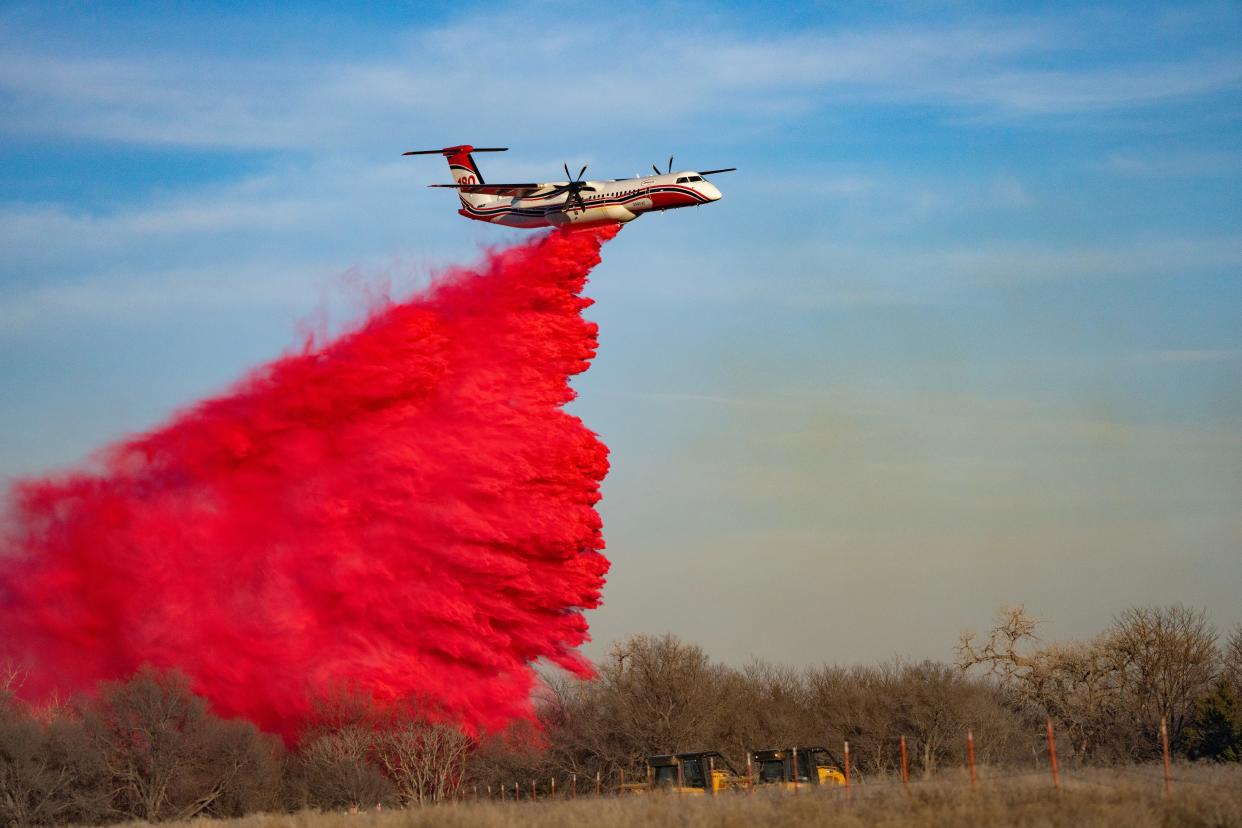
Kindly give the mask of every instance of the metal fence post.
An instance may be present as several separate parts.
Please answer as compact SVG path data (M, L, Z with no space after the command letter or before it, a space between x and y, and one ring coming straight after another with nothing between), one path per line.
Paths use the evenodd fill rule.
M844 743L843 757L844 765L845 793L847 802L851 801L852 796L851 785L849 749L849 743L847 739Z
M1060 792L1061 788L1056 754L1054 732L1052 720L1048 716L1046 725L1051 774L1056 791Z
M977 781L975 759L975 747L972 729L968 729L967 736L967 748L970 776L970 781L971 789L975 790Z
M1167 723L1166 718L1162 716L1160 725L1163 759L1164 787L1164 794L1167 798L1171 793L1171 781L1169 745Z
M901 764L901 778L904 791L908 797L909 795L907 755L907 744L905 735L902 735L900 742Z

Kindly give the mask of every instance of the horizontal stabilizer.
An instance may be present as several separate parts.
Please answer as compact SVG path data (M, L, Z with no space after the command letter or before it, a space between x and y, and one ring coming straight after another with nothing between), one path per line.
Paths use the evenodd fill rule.
M484 152L498 152L507 151L509 148L480 148L467 145L461 145L440 149L409 151L402 153L403 156L420 155L440 154L448 156L461 153Z

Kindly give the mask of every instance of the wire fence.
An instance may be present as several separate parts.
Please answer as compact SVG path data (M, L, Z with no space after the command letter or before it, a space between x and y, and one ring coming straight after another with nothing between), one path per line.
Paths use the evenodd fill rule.
M890 796L899 787L908 795L934 788L942 789L959 785L975 789L1026 780L1034 784L1045 784L1051 789L1090 787L1117 789L1117 781L1104 778L1106 774L1115 773L1148 783L1147 788L1161 791L1161 796L1170 796L1175 786L1187 785L1242 792L1242 772L1234 774L1237 781L1197 778L1185 774L1185 766L1173 766L1166 738L1162 740L1161 765L1116 765L1067 769L1058 766L1053 724L1050 719L1046 726L1046 765L1030 769L1013 769L975 764L973 732L965 732L967 762L960 769L911 779L907 765L906 737L902 736L900 774L851 774L849 742L843 743L842 779L823 783L800 778L797 783L787 778L776 784L762 784L748 767L746 776L730 777L719 791L705 779L696 791L679 780L679 785L663 786L670 794L709 794L733 796L759 793L779 788L847 801L874 795ZM618 777L606 781L600 773L588 776L572 774L517 781L502 785L475 785L458 790L458 800L539 801L593 797L621 797L663 789L644 774L627 780L623 770Z
M854 780L848 790L841 784L823 785L805 782L794 792L789 782L779 786L759 783L734 785L714 793L719 796L762 794L780 786L787 792L833 798L846 801L880 795L888 797L903 787L912 796L926 790L956 787L982 789L1019 781L1045 783L1049 790L1095 787L1105 789L1118 789L1117 781L1103 778L1106 773L1117 773L1148 783L1147 788L1153 791L1161 790L1164 779L1159 769L1118 766L1109 766L1096 769L1062 771L1059 786L1053 786L1047 770L1004 770L980 768L974 784L957 774L945 774L905 781L889 778L862 777ZM560 777L553 783L551 779L499 786L472 786L459 792L458 799L462 801L477 800L521 802L619 797L660 790L659 786L649 787L644 783L632 783L625 787L618 785L601 785L597 792L592 778L590 786L576 787L571 777ZM1242 794L1242 774L1236 783L1194 778L1180 774L1169 777L1172 787L1184 785L1233 791ZM678 788L668 788L668 796L678 796ZM681 794L692 796L697 795L683 788ZM713 794L710 790L703 789L696 794Z

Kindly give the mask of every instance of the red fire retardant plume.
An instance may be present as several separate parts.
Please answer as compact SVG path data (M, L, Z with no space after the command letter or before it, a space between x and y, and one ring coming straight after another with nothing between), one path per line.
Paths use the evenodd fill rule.
M242 716L290 738L311 718L315 699L349 688L385 701L415 698L472 729L495 729L530 713L531 662L544 658L584 675L591 671L576 649L588 636L582 609L597 607L607 567L596 505L608 449L563 406L574 397L567 378L585 370L597 349L597 326L583 319L585 278L616 229L547 235L489 255L480 267L443 273L427 293L376 312L355 332L261 367L225 396L200 403L160 429L102 452L98 469L15 484L0 549L0 654L30 667L23 694L31 699L91 689L98 680L125 677L144 663L182 670L223 715Z

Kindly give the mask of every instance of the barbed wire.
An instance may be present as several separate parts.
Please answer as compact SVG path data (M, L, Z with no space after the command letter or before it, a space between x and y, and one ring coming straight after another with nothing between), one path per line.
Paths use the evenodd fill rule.
M915 778L904 781L887 777L879 779L863 776L853 779L848 793L844 785L825 786L809 782L799 784L799 790L808 795L824 796L845 802L849 798L867 798L870 794L888 793L899 786L912 790L935 787L943 790L970 784L964 780L955 780L946 776L935 778ZM1061 770L1059 774L1062 786L1090 786L1108 790L1131 787L1112 780L1092 778L1095 774L1118 773L1149 782L1153 791L1163 785L1164 777L1160 772L1125 766L1111 766L1102 768ZM593 783L575 791L570 780L557 780L556 793L552 794L548 787L536 785L533 795L529 786L519 786L520 795L516 798L510 793L504 799L510 802L555 801L596 798L617 798L631 795L634 791L622 790L616 785L602 787L600 794L595 792ZM977 774L976 787L983 787L996 782L1006 782L1019 779L1045 779L1050 790L1054 787L1049 769L1027 770L990 771ZM1242 784L1192 778L1182 775L1170 775L1170 781L1174 786L1184 784L1242 792ZM727 791L721 791L720 795L768 793L766 784L738 785ZM486 801L490 797L481 792L463 799ZM501 797L497 786L489 799L499 801ZM514 790L511 783L504 790Z

